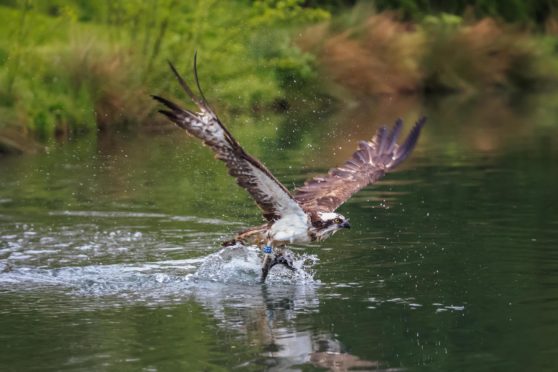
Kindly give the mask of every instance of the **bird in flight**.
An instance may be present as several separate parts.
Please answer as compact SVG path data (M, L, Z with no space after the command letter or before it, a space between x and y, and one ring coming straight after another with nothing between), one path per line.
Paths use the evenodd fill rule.
M291 193L263 164L245 151L221 122L205 98L199 83L195 57L194 60L194 77L200 96L196 96L171 63L168 64L182 88L197 107L198 111L190 111L163 97L153 95L154 99L165 105L165 109L159 111L191 135L198 138L215 152L216 158L225 162L230 175L236 178L237 183L249 193L261 210L267 223L237 233L233 239L222 244L226 246L238 244L254 244L263 249L264 255L262 263L261 281L264 282L271 268L277 264L281 264L294 271L291 256L282 249L289 243L304 243L324 240L340 230L351 228L348 219L334 211L355 193L366 186L377 181L407 158L413 150L426 119L422 116L413 127L402 144L396 144L403 125L401 118L397 120L391 130L382 127L370 141L361 141L350 159L340 166L332 169L325 175L312 178Z

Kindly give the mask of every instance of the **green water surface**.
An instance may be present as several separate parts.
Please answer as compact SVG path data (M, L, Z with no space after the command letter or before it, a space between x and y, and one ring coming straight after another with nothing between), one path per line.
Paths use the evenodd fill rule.
M558 99L552 96L490 97L371 102L334 113L297 113L249 118L226 118L232 131L249 152L260 158L289 189L347 159L359 140L370 138L380 124L390 124L401 115L409 125L422 113L429 119L414 154L395 172L376 185L360 192L338 210L351 220L352 228L322 243L292 248L297 255L313 257L306 269L314 280L267 283L228 283L190 279L202 261L220 250L219 243L240 229L262 222L256 207L206 148L174 127L93 136L50 146L44 154L0 158L0 370L9 371L111 370L126 371L301 370L556 371L558 362Z

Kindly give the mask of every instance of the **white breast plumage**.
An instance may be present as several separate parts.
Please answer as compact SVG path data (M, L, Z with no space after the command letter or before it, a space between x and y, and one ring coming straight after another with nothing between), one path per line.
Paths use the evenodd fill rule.
M308 235L309 221L307 214L293 214L284 217L275 222L271 227L269 233L270 238L275 241L288 242L292 243L295 242L307 242L310 240Z

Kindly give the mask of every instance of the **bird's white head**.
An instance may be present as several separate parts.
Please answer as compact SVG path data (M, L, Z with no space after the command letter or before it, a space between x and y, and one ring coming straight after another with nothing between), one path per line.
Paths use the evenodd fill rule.
M350 228L349 220L340 214L331 212L323 213L325 212L318 212L318 219L312 223L314 232L317 240L323 240L329 237L341 229L346 228Z

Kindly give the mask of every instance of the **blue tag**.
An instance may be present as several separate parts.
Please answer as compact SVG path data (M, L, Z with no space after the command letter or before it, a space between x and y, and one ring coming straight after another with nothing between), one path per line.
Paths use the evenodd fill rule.
M272 252L272 247L267 245L265 247L264 245L263 252L267 254L271 254Z

